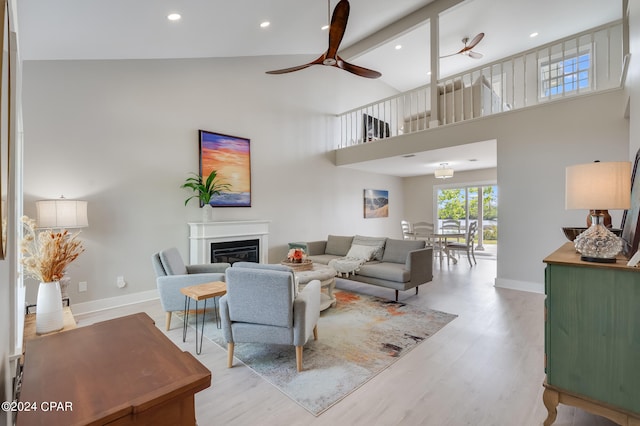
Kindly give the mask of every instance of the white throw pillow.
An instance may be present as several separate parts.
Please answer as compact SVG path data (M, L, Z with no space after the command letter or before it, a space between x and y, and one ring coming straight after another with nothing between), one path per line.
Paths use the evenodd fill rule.
M370 261L372 258L377 248L372 246L367 246L354 244L351 247L346 256L346 257L351 258L364 259L362 260Z

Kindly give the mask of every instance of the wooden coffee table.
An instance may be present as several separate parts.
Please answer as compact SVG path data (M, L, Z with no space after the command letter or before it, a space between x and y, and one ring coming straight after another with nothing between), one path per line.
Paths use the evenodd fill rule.
M186 341L186 336L188 325L189 307L191 299L195 300L196 304L195 310L196 320L196 354L200 355L202 348L202 343L206 310L207 299L214 298L214 308L217 328L221 328L221 324L215 297L223 296L226 292L226 284L220 281L201 284L180 288L181 293L185 295L184 325L183 326L183 342ZM202 323L200 337L200 342L198 347L198 301L204 300L204 306L202 316Z

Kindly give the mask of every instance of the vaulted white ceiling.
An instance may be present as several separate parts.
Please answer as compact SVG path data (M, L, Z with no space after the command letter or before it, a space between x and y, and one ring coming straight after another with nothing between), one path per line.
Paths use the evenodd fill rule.
M23 60L191 58L272 55L307 55L311 61L327 49L328 32L320 28L326 24L337 0L171 0L18 0L19 44ZM466 0L441 14L439 21L439 56L455 52L463 48L462 39L483 32L487 35L473 50L484 54L480 61L460 55L439 60L440 76L446 76L490 62L617 19L622 18L622 0ZM349 58L349 62L382 72L382 81L401 92L428 83L430 32L428 22L421 22L367 51ZM350 0L351 10L341 50L349 47L408 15L417 14L433 0ZM292 57L290 61L283 59L282 68L301 64L298 57ZM175 11L183 16L179 21L169 21L166 16ZM268 28L260 28L260 22L270 21ZM530 38L532 32L538 32L538 37Z

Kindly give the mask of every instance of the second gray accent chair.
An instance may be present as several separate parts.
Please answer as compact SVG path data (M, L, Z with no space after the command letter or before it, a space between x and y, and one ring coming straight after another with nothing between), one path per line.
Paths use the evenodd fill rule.
M226 271L227 294L220 299L220 311L223 333L228 345L228 367L232 368L235 343L255 343L293 345L296 350L296 367L298 372L302 370L302 361L303 347L312 335L317 341L317 326L320 310L320 281L314 280L307 284L302 291L298 292L294 272L284 265L269 265L253 263L238 262Z
M225 281L225 270L231 266L229 263L217 263L193 265L185 265L179 251L174 247L152 254L152 264L157 277L156 280L162 307L166 314L166 330L170 330L171 317L173 311L184 311L185 303L185 297L179 290L184 287L218 281Z

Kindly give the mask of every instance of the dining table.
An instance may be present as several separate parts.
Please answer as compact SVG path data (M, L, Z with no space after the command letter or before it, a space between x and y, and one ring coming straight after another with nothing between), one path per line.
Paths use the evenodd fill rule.
M454 264L457 264L457 259L451 255L447 248L447 242L451 240L455 240L466 237L466 232L461 230L447 229L442 229L428 233L412 232L407 235L414 239L423 239L429 242L434 248L434 253L438 253L440 266L442 266L444 256L447 256L447 258L453 260Z

